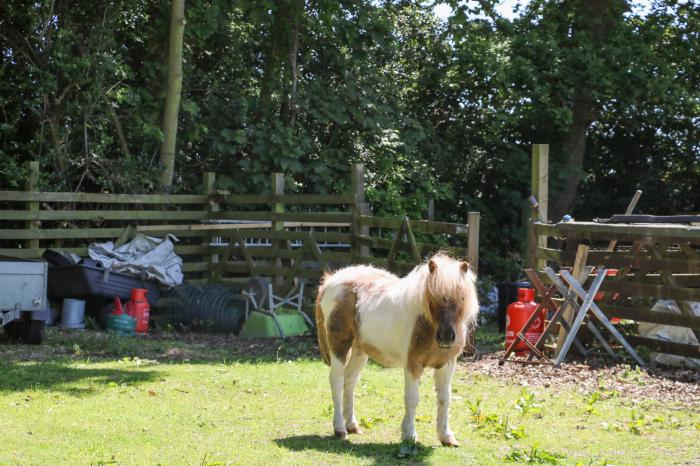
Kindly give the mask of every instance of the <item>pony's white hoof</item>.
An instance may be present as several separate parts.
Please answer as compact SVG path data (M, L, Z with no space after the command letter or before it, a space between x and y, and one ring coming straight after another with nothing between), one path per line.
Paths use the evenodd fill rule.
M344 440L347 438L347 434L349 434L345 431L341 431L335 430L334 432L334 436L335 438L340 440Z
M458 447L461 445L460 444L456 439L454 435L450 435L448 436L442 437L441 436L440 441L443 446L452 447Z
M356 424L346 427L347 429L348 434L362 434L363 432L360 427Z

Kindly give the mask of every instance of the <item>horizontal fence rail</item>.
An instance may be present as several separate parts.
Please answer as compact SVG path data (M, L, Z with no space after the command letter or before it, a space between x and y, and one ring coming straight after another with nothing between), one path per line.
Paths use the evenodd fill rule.
M0 191L0 254L29 259L40 257L47 248L87 256L87 246L94 242L114 241L131 231L159 237L171 234L178 238L174 251L183 258L183 271L188 281L235 280L248 276L268 276L273 278L276 286L287 287L298 279L317 281L325 271L356 263L375 264L401 274L408 272L428 255L441 250L469 259L474 267L478 268L478 214L470 214L470 221L460 224L422 220L372 216L364 196L364 170L361 164L353 165L352 192L344 194L292 194L284 192L285 179L281 174L272 174L271 192L260 194L233 194L216 189L216 176L212 173L204 173L202 194L133 194L42 192L37 189L38 165L32 163L25 191Z

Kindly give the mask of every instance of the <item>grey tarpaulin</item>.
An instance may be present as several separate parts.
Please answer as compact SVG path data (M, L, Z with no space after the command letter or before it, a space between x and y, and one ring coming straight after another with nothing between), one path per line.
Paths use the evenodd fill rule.
M115 249L114 242L94 243L89 246L88 251L90 258L100 263L104 268L114 271L131 273L146 279L154 279L167 286L175 286L183 282L182 265L182 259L175 254L173 241L178 241L174 235L168 235L162 239L150 237L138 233L132 240Z

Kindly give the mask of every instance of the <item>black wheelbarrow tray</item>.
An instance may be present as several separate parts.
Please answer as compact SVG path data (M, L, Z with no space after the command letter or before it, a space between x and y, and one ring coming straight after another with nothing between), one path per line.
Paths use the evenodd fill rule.
M107 315L111 312L114 298L118 297L125 303L130 299L131 289L136 288L144 288L148 290L147 298L150 303L156 303L164 286L156 281L144 280L140 277L127 273L111 271L102 267L100 263L91 259L84 259L80 264L61 266L50 266L48 272L48 287L49 295L55 298L74 298L86 300L86 311L96 317L99 325L104 328Z

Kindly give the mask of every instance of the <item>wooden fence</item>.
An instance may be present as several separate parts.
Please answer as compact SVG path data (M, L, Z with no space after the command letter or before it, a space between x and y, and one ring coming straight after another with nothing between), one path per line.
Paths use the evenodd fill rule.
M560 266L573 266L578 244L589 244L588 265L617 269L616 275L605 279L601 289L605 294L599 305L608 317L617 317L637 322L660 324L688 328L700 342L700 317L693 314L689 301L700 301L700 227L668 224L619 224L586 222L546 223L546 214L534 215L529 242L530 264L541 271L545 264L550 263ZM632 346L643 346L655 351L672 354L700 358L700 346L640 336L634 332L625 336ZM546 167L547 150L537 144L533 149L533 184L546 185L548 176L540 171L542 166ZM660 300L673 300L679 308L680 313L664 312L652 308ZM548 192L541 186L533 192Z
M215 190L215 174L204 173L202 193L186 195L126 195L118 194L37 192L38 165L32 163L26 191L0 191L0 254L28 258L40 257L46 248L67 251L86 256L89 243L116 239L135 231L154 236L175 235L178 239L175 250L183 259L183 271L188 280L225 280L245 276L271 276L279 284L288 283L292 277L317 279L324 270L350 263L373 263L403 274L434 250L445 249L470 260L474 268L478 268L479 213L469 213L469 225L372 216L365 201L363 165L355 164L352 170L352 192L344 194L290 194L284 192L285 180L281 173L272 174L269 193L251 195L229 194Z

